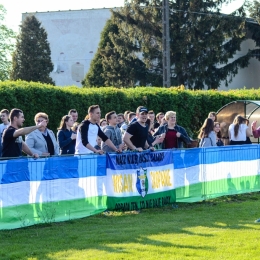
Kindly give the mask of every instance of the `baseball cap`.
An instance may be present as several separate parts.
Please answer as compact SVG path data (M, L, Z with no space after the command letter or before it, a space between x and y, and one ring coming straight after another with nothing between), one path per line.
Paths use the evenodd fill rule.
M144 112L147 113L148 113L148 109L147 108L142 106L142 107L139 108L137 112L139 113L139 114Z

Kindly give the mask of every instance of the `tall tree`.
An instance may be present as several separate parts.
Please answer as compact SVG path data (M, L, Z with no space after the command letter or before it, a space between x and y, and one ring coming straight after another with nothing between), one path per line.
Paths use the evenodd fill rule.
M89 71L82 82L83 86L88 87L94 87L108 86L123 87L134 86L138 81L143 84L142 80L146 72L145 65L142 60L137 57L135 53L128 53L121 48L117 49L111 39L114 36L119 34L118 27L110 18L106 24L101 34L101 38L97 52L91 62ZM124 40L121 33L121 41Z
M3 5L0 4L0 81L3 81L8 79L11 66L11 53L13 52L14 48L14 44L13 42L15 37L15 33L5 25L4 24L4 19L6 12L6 10Z
M45 30L41 25L41 24L36 17L32 15L27 17L24 21L21 26L21 31L17 38L16 49L13 55L12 62L13 66L10 77L13 80L17 80L19 79L27 81L33 81L37 82L54 84L49 74L53 69L53 64L50 57L51 53L49 43L47 39L47 34Z
M229 0L176 0L170 2L170 33L171 39L170 43L171 49L171 81L172 85L179 85L183 84L187 87L197 89L201 89L205 86L209 89L217 89L224 80L227 85L237 73L239 68L243 68L248 66L250 55L248 54L230 62L234 55L240 48L241 43L246 39L245 28L245 11L243 6L237 10L230 16L226 16L220 13L221 6ZM118 27L118 34L110 34L110 38L117 52L129 55L137 55L145 63L146 77L143 81L159 87L162 83L162 0L133 0L125 2L125 6L121 9L112 11L112 17L113 21ZM116 67L116 58L110 62L110 67Z

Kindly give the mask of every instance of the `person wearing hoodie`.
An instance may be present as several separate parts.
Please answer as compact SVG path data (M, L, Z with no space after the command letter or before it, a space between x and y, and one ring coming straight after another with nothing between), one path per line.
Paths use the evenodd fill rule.
M108 125L104 127L103 131L105 134L111 141L115 146L115 147L121 151L124 147L124 144L122 140L122 136L121 131L117 124L117 115L115 111L110 111L112 112L107 113L105 117L106 121L107 121ZM105 152L114 152L114 150L109 147L106 143L102 141L101 145L101 149Z

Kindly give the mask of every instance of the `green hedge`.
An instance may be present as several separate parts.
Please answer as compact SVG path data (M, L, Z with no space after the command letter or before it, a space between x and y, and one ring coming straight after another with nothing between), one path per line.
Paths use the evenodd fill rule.
M10 110L15 107L22 109L25 115L25 126L34 125L33 119L35 114L39 112L44 112L48 114L50 119L49 128L56 131L62 116L67 114L70 108L76 108L79 113L79 121L85 118L89 105L99 104L102 111L102 118L109 111L114 110L118 113L128 110L135 111L139 105L143 105L156 112L172 110L177 112L177 120L179 124L186 128L188 132L196 139L196 133L201 126L210 111L216 111L229 102L236 100L260 100L260 90L241 90L219 91L210 90L206 91L198 91L186 90L182 88L166 88L140 87L124 89L120 89L111 87L97 88L58 87L39 83L19 81L7 81L5 82L0 82L0 109L6 108Z

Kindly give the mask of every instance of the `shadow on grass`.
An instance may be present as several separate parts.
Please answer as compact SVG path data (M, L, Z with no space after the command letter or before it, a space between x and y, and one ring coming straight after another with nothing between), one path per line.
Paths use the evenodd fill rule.
M94 250L117 254L122 253L130 253L131 249L124 244L135 244L151 246L151 250L155 250L152 246L158 247L162 247L166 250L172 247L182 249L203 250L207 251L216 249L213 246L193 244L185 245L177 238L184 236L193 238L205 237L208 239L214 239L214 233L209 235L208 229L220 229L252 230L257 229L257 226L247 224L253 224L253 219L257 217L258 211L256 204L260 197L259 193L255 193L250 195L239 195L230 197L226 197L205 202L189 204L178 204L178 207L166 207L158 209L147 209L140 212L128 212L124 213L116 212L109 212L78 220L72 220L67 222L48 224L43 224L21 229L5 231L0 231L1 248L0 259L26 259L33 256L37 259L53 259L53 255L57 253L73 250ZM178 242L169 242L162 237L175 236ZM196 227L202 227L202 229L194 231Z

